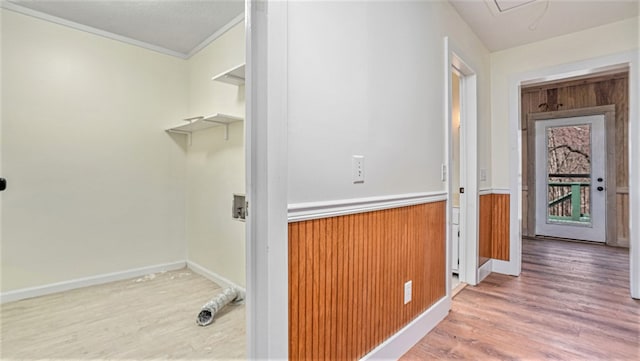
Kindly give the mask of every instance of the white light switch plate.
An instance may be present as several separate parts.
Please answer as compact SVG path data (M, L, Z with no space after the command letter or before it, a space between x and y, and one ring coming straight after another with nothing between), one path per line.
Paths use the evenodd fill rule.
M353 155L352 158L352 177L353 183L364 183L364 156L360 155Z

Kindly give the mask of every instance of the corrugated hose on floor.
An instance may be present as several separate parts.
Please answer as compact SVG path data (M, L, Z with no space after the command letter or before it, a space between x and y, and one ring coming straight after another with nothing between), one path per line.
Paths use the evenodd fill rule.
M204 305L202 306L201 310L198 315L197 320L197 324L201 326L206 326L212 323L215 316L218 311L231 302L237 303L241 302L243 298L240 292L234 287L228 287Z

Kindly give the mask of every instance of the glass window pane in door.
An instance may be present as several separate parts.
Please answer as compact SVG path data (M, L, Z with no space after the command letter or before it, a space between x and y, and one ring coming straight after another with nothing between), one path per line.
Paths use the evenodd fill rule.
M577 125L554 127L549 127L546 131L547 157L547 196L548 202L547 223L569 223L590 225L591 191L591 124Z

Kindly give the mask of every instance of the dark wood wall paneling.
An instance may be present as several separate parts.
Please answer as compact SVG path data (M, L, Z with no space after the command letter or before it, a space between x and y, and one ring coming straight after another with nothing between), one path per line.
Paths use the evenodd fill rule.
M362 357L446 295L445 201L337 217L289 223L289 355L292 360L309 359L352 360ZM404 283L412 279L412 301L405 305L403 298Z
M509 260L510 240L509 234L510 226L509 211L510 213L510 196L507 194L486 194L480 196L479 205L479 252L481 261L480 264L484 263L482 260L490 259Z
M576 109L615 104L616 188L616 200L615 204L617 217L615 221L617 225L617 240L608 240L609 244L629 247L629 198L628 191L629 187L628 164L628 127L629 123L628 110L629 105L628 92L629 81L628 72L605 75L590 78L522 88L521 99L521 110L522 146L523 164L527 164L528 155L527 148L527 114L547 111ZM523 183L522 197L523 201L523 235L534 236L534 225L529 225L527 214L528 202L528 187ZM528 179L527 168L523 167L522 179ZM545 103L549 108L539 106Z

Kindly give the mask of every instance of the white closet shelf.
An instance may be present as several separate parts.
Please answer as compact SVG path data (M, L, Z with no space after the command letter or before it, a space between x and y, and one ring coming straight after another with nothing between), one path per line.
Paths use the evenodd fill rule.
M228 140L228 125L235 122L243 121L244 119L241 117L218 113L207 116L200 116L189 118L183 120L185 123L166 129L167 132L182 134L185 134L189 136L189 143L191 143L191 134L194 132L204 130L206 129L223 125L225 126L225 140Z
M241 64L234 67L224 72L213 77L212 78L213 81L218 81L234 85L244 85L245 81L245 64Z

